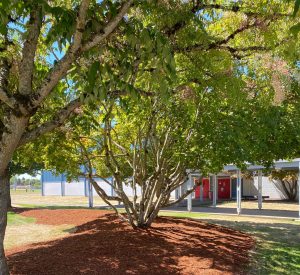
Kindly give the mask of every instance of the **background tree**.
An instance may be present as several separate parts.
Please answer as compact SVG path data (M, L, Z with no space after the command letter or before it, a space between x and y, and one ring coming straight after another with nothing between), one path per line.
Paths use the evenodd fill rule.
M299 171L289 170L275 170L271 172L270 178L276 183L280 182L279 183L280 186L289 200L294 201L296 200L298 192L298 177Z
M198 116L197 105L188 104L179 97L168 98L168 101L162 101L158 97L151 98L140 98L138 102L129 98L125 99L118 103L104 104L100 111L100 115L103 119L88 136L80 136L83 130L72 131L73 138L81 152L81 159L86 168L87 175L99 196L110 205L109 200L123 201L126 211L128 220L133 227L149 227L161 208L177 202L170 202L170 194L187 180L186 167L199 167L199 157L193 157L193 153L196 149L197 143L193 136L194 129L193 125ZM93 178L99 176L106 181L107 176L114 176L113 188L116 192L116 196L109 196ZM132 199L126 195L124 189L125 185L130 185L134 191L134 195ZM192 186L178 201L182 199L194 190ZM141 190L141 195L136 194Z

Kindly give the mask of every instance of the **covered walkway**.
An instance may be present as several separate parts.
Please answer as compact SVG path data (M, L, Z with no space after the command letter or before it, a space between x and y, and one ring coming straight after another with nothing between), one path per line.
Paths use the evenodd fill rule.
M187 210L190 212L219 213L220 214L236 214L264 216L277 217L283 217L300 219L300 157L291 161L283 160L276 161L270 169L283 170L298 170L298 210L294 211L282 209L278 210L267 209L263 210L262 182L263 171L266 167L259 165L253 165L251 164L247 165L246 170L251 171L256 171L258 178L258 186L257 205L257 209L242 209L242 191L241 186L242 180L241 169L235 165L225 165L223 171L228 172L234 172L237 178L236 195L236 208L223 208L217 206L218 200L217 196L218 192L217 175L215 174L211 174L210 177L212 180L212 207L193 207L193 199L191 193L187 198ZM193 183L193 177L202 176L199 172L188 170L189 176L188 187L192 189ZM181 211L179 206L175 210ZM199 200L203 200L202 196ZM186 211L184 208L182 211Z

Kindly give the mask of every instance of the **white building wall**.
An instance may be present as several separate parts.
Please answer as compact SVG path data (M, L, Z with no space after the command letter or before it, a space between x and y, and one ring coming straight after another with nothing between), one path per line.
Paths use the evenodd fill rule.
M133 196L134 194L133 189L128 183L127 186L124 182L123 184L123 189L126 195L129 196ZM136 189L137 195L138 196L142 195L141 194L141 187L139 186L137 186L137 191Z
M66 182L64 183L65 189L65 196L84 196L85 194L85 182L83 181L73 181L71 182Z
M44 182L43 185L44 185L43 188L44 195L58 195L58 196L62 195L61 186L61 182Z
M262 180L262 195L265 196L269 196L270 199L276 199L280 200L282 199L286 199L286 196L283 191L279 183L275 181L275 182L270 180L268 177L263 177ZM254 177L253 185L254 185L257 190L258 187L258 177Z
M258 194L257 184L256 187L253 180L254 179L244 178L243 179L243 184L242 191L243 191L242 195L245 196L257 196Z
M88 195L88 181L86 181L86 185L84 179L79 180L81 181L63 182L43 182L44 190L43 192L45 196L51 195L55 195L60 196L63 194L66 196L83 196ZM112 189L111 185L104 181L99 179L96 180L100 187L109 195L114 195ZM123 187L125 192L127 196L132 197L133 195L133 190L131 186L123 184ZM141 194L141 187L137 186L137 195L140 196ZM171 194L171 198L175 198L175 189ZM98 196L93 186L93 194L94 196ZM186 183L184 188L186 191L186 188L187 184Z
M270 198L270 199L277 200L287 199L287 198L281 186L278 182L270 180L268 177L262 177L262 196L266 196ZM258 194L258 178L257 176L252 179L244 179L243 190L243 196L257 196Z
M171 192L171 196L170 197L171 199L175 199L176 195L176 190L175 190Z

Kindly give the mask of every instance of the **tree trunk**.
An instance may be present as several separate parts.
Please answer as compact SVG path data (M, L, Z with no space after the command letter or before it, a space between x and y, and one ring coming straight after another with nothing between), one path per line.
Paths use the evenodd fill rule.
M4 241L5 233L7 222L7 206L8 192L9 180L9 176L8 169L6 169L0 176L0 275L5 275L9 274L9 272L8 268L4 251Z
M10 175L8 174L7 189L7 209L11 209L12 207L11 196L10 181Z
M7 207L9 179L9 164L12 158L13 154L17 147L20 139L25 130L28 123L28 118L24 117L18 117L11 114L7 118L4 132L2 132L0 144L0 275L4 275L9 274L8 268L4 252L4 245L3 245L6 227L7 221Z

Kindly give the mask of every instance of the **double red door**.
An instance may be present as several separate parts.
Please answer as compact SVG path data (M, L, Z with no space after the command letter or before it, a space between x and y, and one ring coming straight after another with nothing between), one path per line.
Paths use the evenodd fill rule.
M229 199L230 197L230 178L219 178L218 181L218 198L221 199ZM210 195L210 183L208 178L204 178L203 180L202 178L203 190L203 199L212 199ZM200 198L200 186L196 186L198 187L195 190L195 199Z
M208 199L209 197L210 185L209 180L208 178L204 178L203 180L202 178L203 192L203 199ZM200 198L200 186L196 186L198 187L195 190L195 198Z
M230 178L221 178L219 179L218 180L218 198L221 199L229 199L230 197Z

